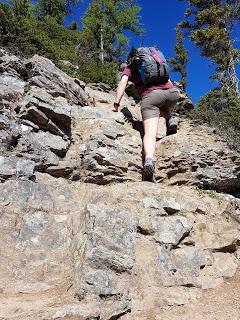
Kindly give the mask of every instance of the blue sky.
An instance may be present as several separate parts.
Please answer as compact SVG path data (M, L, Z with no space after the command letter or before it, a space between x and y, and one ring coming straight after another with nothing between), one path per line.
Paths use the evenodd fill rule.
M176 36L175 35L175 28L178 22L183 19L186 6L186 1L180 2L177 0L170 0L166 1L160 0L137 0L138 3L142 9L140 13L141 19L143 26L146 31L143 37L137 37L132 34L130 35L131 39L129 46L130 49L133 46L140 46L142 41L145 46L158 45L168 59L174 55L174 48ZM216 85L209 79L212 67L208 59L201 57L198 49L194 47L194 45L187 41L186 46L189 51L190 60L187 67L188 75L188 86L187 91L195 103L207 92ZM82 15L85 13L87 7L91 1L86 0L74 8L73 15L66 19L66 24L70 23L71 19L76 19L80 24ZM173 80L178 80L179 76L178 74L172 74Z

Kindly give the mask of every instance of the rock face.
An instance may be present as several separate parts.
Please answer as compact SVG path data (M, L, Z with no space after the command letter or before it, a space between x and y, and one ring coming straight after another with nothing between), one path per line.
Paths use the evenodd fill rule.
M0 50L0 85L1 89L0 114L0 197L1 215L0 232L1 236L0 247L1 256L0 271L2 281L0 285L0 319L33 320L37 319L130 320L169 319L239 319L239 297L235 296L236 301L221 298L225 287L233 277L238 277L240 250L240 200L232 195L239 194L239 155L228 149L226 143L204 126L195 126L185 118L181 119L178 134L166 136L166 129L161 119L159 138L157 144L157 183L142 182L142 127L139 109L133 101L124 96L121 113L113 113L111 109L114 93L105 84L93 84L86 86L80 81L68 77L49 60L38 56L25 61ZM211 295L219 298L220 309L211 310L206 302L203 308L196 309L199 303ZM234 288L239 294L240 282L234 281ZM221 307L229 303L231 311Z
M174 80L174 85L178 87L179 91L179 99L175 109L175 112L182 115L187 115L187 114L190 110L194 109L194 105L190 98L187 94L183 89L182 85L179 83L175 81Z
M60 170L64 176L70 176L74 169L73 162L65 163L65 166L59 163L66 154L72 142L72 127L71 125L73 113L83 106L88 104L88 95L84 90L84 85L81 81L73 79L68 76L56 67L50 60L36 55L32 58L28 60L22 60L1 50L0 53L0 91L2 92L0 96L0 129L1 151L15 156L35 163L35 171L48 172L55 174Z
M15 308L11 301L21 302L21 306L17 314L19 319L51 319L70 318L88 319L93 318L112 319L127 315L132 319L147 319L158 316L163 308L190 303L201 297L204 289L215 288L223 283L224 279L233 277L238 267L239 224L234 218L235 205L239 207L240 203L235 199L222 195L221 201L210 194L202 194L187 187L162 187L160 191L158 185L140 182L102 186L77 182L68 185L61 179L50 178L43 174L37 174L37 182L27 181L8 181L0 185L2 210L1 222L1 275L3 280L1 284L1 317L8 319L14 318ZM29 300L35 302L34 308L29 308ZM27 293L28 299L23 298Z
M194 185L202 188L216 190L220 192L233 193L240 188L240 159L238 154L228 148L225 142L218 136L214 134L212 130L203 126L194 126L187 123L182 123L182 127L184 131L184 136L180 132L175 135L160 141L157 153L158 160L158 181L164 181L170 185L178 185L185 184Z

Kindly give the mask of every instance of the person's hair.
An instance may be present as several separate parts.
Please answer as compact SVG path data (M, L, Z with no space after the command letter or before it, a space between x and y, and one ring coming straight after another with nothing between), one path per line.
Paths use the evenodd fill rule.
M136 57L136 56L138 52L136 48L134 47L133 46L127 58L127 63L130 65L131 64L134 57Z
M129 67L130 66L133 70L138 70L140 68L141 64L142 63L140 58L138 54L138 50L134 47L133 46L128 56L127 62Z

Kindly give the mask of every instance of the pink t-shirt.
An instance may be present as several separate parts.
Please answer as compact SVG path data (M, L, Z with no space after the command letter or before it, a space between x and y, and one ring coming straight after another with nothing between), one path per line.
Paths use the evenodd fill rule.
M152 85L148 86L144 85L142 81L141 76L138 70L134 71L132 71L130 67L126 67L123 72L121 76L126 75L128 76L130 81L131 81L135 84L136 88L138 91L141 99L145 96L150 92L154 90L161 89L168 89L173 88L175 87L171 81L169 79L168 82L162 85Z

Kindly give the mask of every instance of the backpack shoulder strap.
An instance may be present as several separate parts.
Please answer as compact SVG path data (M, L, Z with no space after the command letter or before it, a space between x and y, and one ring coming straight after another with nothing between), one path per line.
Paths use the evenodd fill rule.
M163 64L164 63L164 59L162 58L160 53L156 48L152 47L150 49L151 55L155 61L159 64Z

